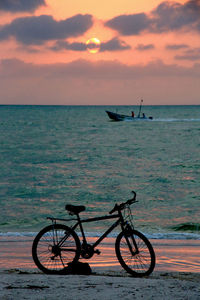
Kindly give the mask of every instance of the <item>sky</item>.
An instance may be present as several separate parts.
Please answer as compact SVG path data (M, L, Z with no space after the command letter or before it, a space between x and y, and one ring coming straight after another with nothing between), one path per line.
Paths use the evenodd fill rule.
M99 1L85 0L0 0L0 104L63 105L136 105L140 103L140 98L144 99L144 105L200 105L200 0L174 1L144 0L103 0Z

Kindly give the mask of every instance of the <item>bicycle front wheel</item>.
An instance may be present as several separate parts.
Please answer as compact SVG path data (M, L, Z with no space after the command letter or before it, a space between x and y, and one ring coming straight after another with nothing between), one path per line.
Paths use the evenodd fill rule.
M41 230L35 238L33 242L32 249L32 256L35 263L39 269L48 274L57 274L61 273L63 269L67 266L69 262L74 262L78 261L80 254L80 241L76 233L70 228L64 225L60 224L57 224L48 226Z
M129 232L121 232L118 236L115 245L116 255L122 267L129 273L133 276L137 277L141 277L149 275L153 270L155 266L155 254L152 246L148 239L141 233L133 229Z

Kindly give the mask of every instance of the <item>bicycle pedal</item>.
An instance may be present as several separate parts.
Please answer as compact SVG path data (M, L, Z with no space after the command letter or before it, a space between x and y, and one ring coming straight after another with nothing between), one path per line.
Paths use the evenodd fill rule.
M96 253L98 255L102 254L101 253L98 249L93 252Z

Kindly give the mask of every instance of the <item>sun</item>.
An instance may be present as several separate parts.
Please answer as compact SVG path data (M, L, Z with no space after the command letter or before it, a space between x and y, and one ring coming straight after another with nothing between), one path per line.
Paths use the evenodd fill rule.
M86 45L87 45L87 49L90 53L94 54L98 52L99 52L100 48L100 44L101 44L100 40L98 38L92 37L94 38L89 38L91 39L87 40Z

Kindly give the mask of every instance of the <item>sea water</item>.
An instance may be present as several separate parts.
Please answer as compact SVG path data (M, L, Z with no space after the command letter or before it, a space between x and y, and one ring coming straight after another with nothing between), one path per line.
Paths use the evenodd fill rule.
M114 122L110 121L105 110L131 115L132 110L138 113L138 107L124 106L0 106L0 205L1 209L0 220L0 233L2 237L24 235L33 235L43 227L51 223L45 217L50 216L62 218L69 218L65 208L65 204L85 205L87 210L80 214L85 218L105 215L112 209L115 204L123 202L131 198L131 190L136 191L138 202L132 205L133 222L136 228L151 238L200 239L200 221L199 212L200 190L200 106L144 106L142 110L148 116L154 116L152 121L132 121ZM85 224L85 230L92 236L98 235L105 230L111 222L106 221Z

